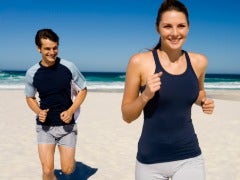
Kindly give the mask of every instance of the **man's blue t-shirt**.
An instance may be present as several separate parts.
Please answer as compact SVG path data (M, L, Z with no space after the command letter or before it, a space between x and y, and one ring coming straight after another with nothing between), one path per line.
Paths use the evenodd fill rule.
M50 126L56 126L67 125L60 118L60 113L68 109L72 104L71 89L73 86L79 90L86 88L86 81L83 75L79 71L75 65L71 62L63 59L57 58L55 64L49 67L42 66L40 62L36 64L29 69L26 74L25 81L25 95L28 97L35 97L36 93L38 93L40 101L40 109L49 109L46 121L43 123L39 121L37 116L37 124L45 125ZM75 123L74 116L70 124Z

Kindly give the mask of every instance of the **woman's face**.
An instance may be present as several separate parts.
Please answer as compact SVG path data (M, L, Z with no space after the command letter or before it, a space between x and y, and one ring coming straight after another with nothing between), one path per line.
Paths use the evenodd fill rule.
M162 48L166 48L174 50L181 49L187 37L189 31L189 27L185 14L181 12L174 10L170 10L172 11L167 11L162 14L161 20L158 27L157 26L157 31L158 31L161 37L161 44Z

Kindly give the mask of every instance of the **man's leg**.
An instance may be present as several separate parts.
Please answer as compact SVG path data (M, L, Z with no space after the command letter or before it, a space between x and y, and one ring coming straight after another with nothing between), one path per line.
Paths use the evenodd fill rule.
M75 124L69 124L71 125L66 125L60 128L58 132L62 137L58 139L58 145L59 149L60 157L62 172L65 174L70 174L74 171L75 167L75 151L77 139L77 125Z
M59 145L60 158L62 171L65 174L71 174L75 169L75 147L71 147L63 146Z
M42 167L43 179L44 180L56 180L56 178L54 174L54 158L55 146L56 148L55 144L38 144L39 157L41 162Z

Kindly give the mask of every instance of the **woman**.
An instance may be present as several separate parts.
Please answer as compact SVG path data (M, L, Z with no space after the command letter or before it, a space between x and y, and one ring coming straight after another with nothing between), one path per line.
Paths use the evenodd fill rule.
M136 167L136 180L170 179L177 180L201 180L205 179L204 163L197 137L194 130L191 117L191 108L194 103L200 106L205 114L212 114L214 107L214 101L207 98L204 88L204 81L207 64L207 58L203 55L195 53L188 53L182 49L184 43L187 37L189 30L189 25L188 10L180 1L166 0L162 4L158 12L156 23L156 29L160 36L159 42L153 50L147 52L139 53L131 57L127 69L124 93L122 103L122 111L123 119L129 123L137 119L143 110L144 116L144 122L141 136L139 140Z

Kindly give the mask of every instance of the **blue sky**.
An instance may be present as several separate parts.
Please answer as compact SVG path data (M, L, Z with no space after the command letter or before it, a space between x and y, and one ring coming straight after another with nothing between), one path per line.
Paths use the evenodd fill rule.
M60 36L59 57L73 61L78 66L81 71L108 71L113 72L117 71L124 72L126 68L129 58L134 54L148 48L152 48L157 42L159 37L155 29L155 20L159 6L163 0L74 0L43 0L39 1L35 0L1 0L0 13L0 70L25 70L40 60L41 56L36 50L34 42L34 37L37 30L43 28L51 28ZM240 10L240 1L232 0L225 1L213 0L181 0L188 7L190 18L190 32L186 43L183 48L188 51L198 52L204 54L208 57L209 62L207 73L240 73L240 18L239 14Z

